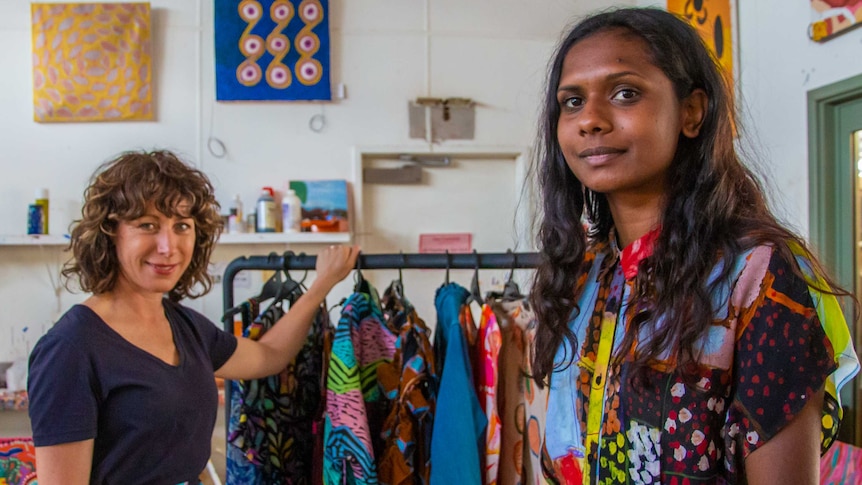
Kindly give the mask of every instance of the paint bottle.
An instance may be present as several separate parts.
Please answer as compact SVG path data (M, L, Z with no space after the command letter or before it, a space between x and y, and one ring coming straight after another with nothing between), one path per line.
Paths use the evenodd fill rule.
M27 227L27 235L41 235L43 230L42 211L41 206L34 204L28 204Z
M257 201L256 208L256 232L276 232L277 222L279 216L278 209L275 203L274 192L271 187L263 187L261 194Z
M236 213L239 220L242 221L244 216L243 209L243 204L240 195L236 194L233 201L233 206L236 210Z
M243 233L244 231L244 219L242 202L239 194L237 194L233 200L232 205L229 210L228 227L228 233L232 234Z
M295 191L292 189L288 189L283 198L282 205L282 210L283 232L300 232L301 214L301 202Z
M35 204L40 206L42 214L41 215L41 234L49 234L49 192L47 188L41 188L36 190L35 195Z

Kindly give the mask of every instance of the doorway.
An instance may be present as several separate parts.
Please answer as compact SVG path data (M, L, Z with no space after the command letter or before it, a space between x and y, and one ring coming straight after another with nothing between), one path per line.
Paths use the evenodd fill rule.
M843 287L854 292L857 298L862 302L862 74L808 93L810 239L819 256ZM842 391L843 420L838 439L858 446L862 444L862 399L857 376ZM855 322L850 329L857 353L862 346L862 328L858 311L848 300L843 305L848 322Z

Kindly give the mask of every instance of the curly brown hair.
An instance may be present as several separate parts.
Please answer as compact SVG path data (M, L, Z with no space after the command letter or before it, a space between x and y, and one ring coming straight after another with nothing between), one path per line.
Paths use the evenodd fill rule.
M191 207L189 216L195 220L195 249L188 268L167 296L175 302L187 297L196 299L210 291L213 281L208 272L208 263L223 226L212 184L204 173L183 162L173 152L162 150L153 152L139 151L126 152L103 164L95 171L85 192L81 219L74 221L70 232L72 257L64 266L61 272L69 289L69 279L76 276L83 291L99 294L111 291L115 286L120 270L114 239L119 221L129 221L144 215L148 205L153 203L158 211L170 217L178 216L177 207L180 202L187 202Z

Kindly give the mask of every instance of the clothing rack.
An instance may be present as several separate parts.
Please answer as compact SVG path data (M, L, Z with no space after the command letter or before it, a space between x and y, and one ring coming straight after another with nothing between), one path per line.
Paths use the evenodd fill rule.
M524 253L509 252L503 253L454 253L432 254L419 253L375 254L360 254L355 268L359 270L390 269L524 269L535 268L539 262L539 254L534 252ZM222 281L224 310L226 312L234 306L234 297L233 280L238 272L244 270L314 270L317 257L314 255L298 254L288 251L283 254L271 253L267 256L245 256L234 259L226 268ZM232 321L224 322L226 331L233 332Z
M454 253L432 254L419 253L375 254L359 254L355 268L359 270L392 269L468 269L531 269L538 266L540 258L539 254L534 252L520 253L509 251L505 253ZM229 263L222 278L224 313L223 322L224 330L233 334L233 314L228 312L234 308L234 297L233 280L241 270L314 270L317 259L316 255L296 254L292 251L287 251L281 255L273 252L266 256L258 255L238 257ZM225 426L226 440L229 435L230 407L230 381L224 380L225 410ZM229 444L226 442L225 453Z

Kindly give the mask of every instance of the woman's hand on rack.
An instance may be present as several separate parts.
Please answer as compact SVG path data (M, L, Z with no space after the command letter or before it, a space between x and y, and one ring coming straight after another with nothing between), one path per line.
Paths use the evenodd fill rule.
M320 308L325 298L334 285L347 277L355 266L360 250L358 246L331 246L317 254L316 267L317 276L308 289L290 308L278 322L257 341L242 338L237 340L237 348L225 364L215 372L216 376L228 379L254 379L268 376L280 372L294 359L305 342L314 316Z
M330 288L347 277L354 268L360 251L359 246L333 245L318 253L316 263L316 269L317 275L315 281L319 280Z

